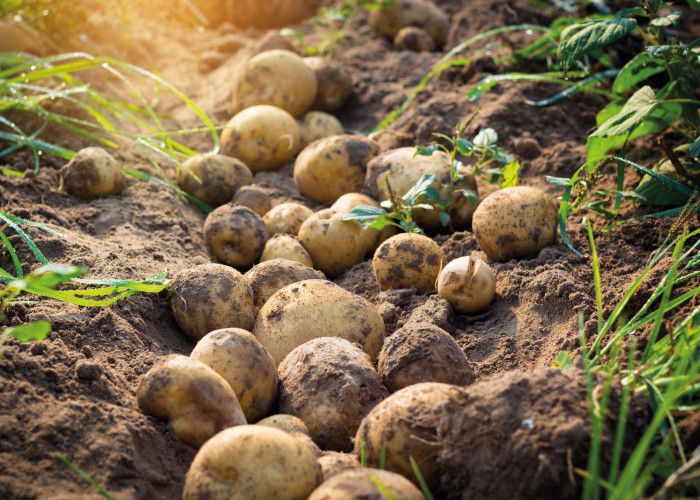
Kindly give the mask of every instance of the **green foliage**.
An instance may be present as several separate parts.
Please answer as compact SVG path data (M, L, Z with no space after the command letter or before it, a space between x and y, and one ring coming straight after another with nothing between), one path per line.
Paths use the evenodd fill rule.
M76 465L69 460L63 455L58 455L59 459L93 487L98 493L109 500L116 500L116 498L112 495L102 486L93 479L86 473Z

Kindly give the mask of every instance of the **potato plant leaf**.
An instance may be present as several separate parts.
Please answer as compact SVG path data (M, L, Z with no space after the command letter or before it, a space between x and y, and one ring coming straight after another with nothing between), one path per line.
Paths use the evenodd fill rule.
M431 197L433 197L434 193L430 193L431 185L435 178L435 174L424 174L419 180L402 198L410 205L414 205L419 197L422 197L430 201L426 194ZM436 201L439 200L439 194Z
M689 149L689 155L694 158L700 158L700 135L691 145Z
M15 327L10 327L6 329L4 333L15 337L20 342L25 342L33 340L44 340L51 330L51 324L47 321L37 321L25 324Z
M650 24L656 27L666 27L677 26L680 20L681 15L681 11L676 11L664 17L657 18L652 20Z
M637 25L637 21L633 19L614 17L616 18L591 23L584 26L574 34L569 36L575 30L571 29L565 30L562 34L562 38L558 50L558 59L565 71L571 68L575 62L585 55L609 45L618 40L635 29Z
M617 93L621 93L644 81L648 78L665 70L663 63L657 59L651 54L647 52L642 52L637 55L624 66L613 83L612 88L613 92Z
M417 156L432 156L434 152L435 152L439 150L439 146L435 144L425 147L418 147L415 152L414 157Z
M626 135L630 133L646 119L653 109L661 103L657 98L652 88L648 86L644 86L636 92L626 103L619 113L609 119L591 135L602 138L620 135Z
M387 211L381 208L370 206L364 205L360 205L341 217L341 220L348 221L352 220L356 220L361 222L373 220L383 215L388 215Z
M520 170L520 165L518 161L514 158L502 168L502 179L499 183L500 188L512 187L516 186L518 182L518 177Z

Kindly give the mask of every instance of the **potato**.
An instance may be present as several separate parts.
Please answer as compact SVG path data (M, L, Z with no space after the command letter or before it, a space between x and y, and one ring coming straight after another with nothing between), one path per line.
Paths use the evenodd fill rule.
M272 427L289 433L305 445L317 459L323 455L323 453L316 443L310 437L308 429L302 420L292 415L284 414L277 414L266 418L258 422L257 425Z
M484 199L474 213L473 222L474 234L481 249L492 259L504 262L516 258L527 257L556 242L557 233L558 209L554 200L544 193L534 188L519 186L506 188L493 193Z
M299 263L283 259L274 259L256 265L245 274L245 278L249 284L253 293L256 307L262 307L268 299L279 290L287 286L297 282L312 279L318 279L325 280L325 276L321 272Z
M270 236L282 233L288 234L297 235L303 222L315 213L309 208L299 203L291 202L279 204L275 206L263 216L263 221L268 229Z
M341 337L351 342L360 344L373 361L376 360L384 338L384 325L382 317L368 301L328 281L322 280L306 280L288 286L275 293L264 305L253 328L252 332L269 352L278 364L296 347L310 340L321 337Z
M198 448L208 439L227 427L247 424L245 417L233 390L221 376L202 362L180 355L170 355L157 362L142 378L136 391L136 395L139 406L144 412L158 419L168 419L175 434L184 442Z
M253 172L278 169L293 158L299 148L299 128L296 121L289 113L273 106L261 105L248 108L235 115L227 124L221 135L221 147L222 153L242 160Z
M433 52L436 48L436 43L432 36L425 30L414 26L407 26L398 31L394 39L394 45L396 50L402 51L425 52Z
M271 201L267 193L258 187L254 186L242 186L236 193L233 198L232 203L248 207L258 215L262 217L272 208Z
M373 270L381 290L408 288L415 288L419 290L433 290L445 258L442 249L431 239L425 236L414 233L402 233L388 239L376 250L373 260Z
M290 51L282 50L271 50L259 54L248 60L238 75L234 85L233 96L233 108L238 111L257 105L270 105L284 110L295 117L299 117L308 112L316 98L317 90L317 80L315 72L305 64L302 57Z
M269 232L262 219L254 212L248 208L243 206L228 204L217 208L207 216L204 226L204 236L210 251L218 260L232 266L239 267L247 267L257 262L269 237Z
M361 421L368 412L389 394L381 383L368 355L357 346L342 338L324 337L311 340L297 347L289 353L279 365L280 392L278 405L281 412L299 417L306 425L312 438L323 449L338 451L351 451L352 441Z
M204 444L195 457L186 476L182 500L249 500L254 499L305 500L321 480L321 472L313 454L298 440L284 431L259 425L248 425L225 430Z
M210 332L198 342L190 355L191 358L203 362L224 378L234 391L245 415L247 422L252 423L257 421L269 414L277 398L277 384L278 380L276 366L269 354L252 334L239 328L226 328Z
M223 19L228 19L241 28L255 27L260 28L277 28L298 23L313 15L320 4L319 0L238 0L222 4L220 0L197 0L197 2L213 2L216 8L214 21L222 19L222 15L228 12L228 17L224 16ZM227 10L222 12L225 5Z
M171 284L172 304L173 315L178 325L191 340L198 341L208 333L221 328L241 328L250 332L257 314L253 293L245 278L236 270L222 264L204 264L183 271L176 275Z
M326 453L321 457L317 459L317 461L321 468L324 481L326 481L332 477L348 470L357 469L361 468L361 464L356 455L350 453L336 452L331 451Z
M403 28L410 26L422 28L434 39L438 46L444 46L447 40L447 35L449 27L449 21L444 12L431 2L422 0L403 0L394 2L391 6L370 11L369 23L377 34L393 38Z
M455 231L467 229L472 222L474 212L478 205L478 199L475 203L466 195L465 190L471 191L476 196L478 196L477 182L473 174L467 168L463 168L458 171L463 177L454 181L454 187L456 191L452 193L451 201L448 207L448 211L452 227Z
M439 275L437 289L439 295L448 301L454 310L463 314L481 311L491 303L495 294L495 279L492 271L486 263L479 259L473 259L468 256L455 259L447 264Z
M126 179L117 161L104 149L96 147L90 147L79 150L75 155L65 166L60 169L61 182L60 189L82 199L91 199L120 193L125 187Z
M45 57L47 50L46 45L39 34L33 29L23 22L9 19L0 19L0 52L20 52L33 54L40 57Z
M407 386L424 382L439 382L463 386L473 382L473 374L467 357L451 336L441 328L431 323L410 323L399 329L386 339L378 359L378 371L383 384L391 392L395 392Z
M213 207L217 207L231 201L233 197L239 188L252 182L252 174L248 167L238 159L218 154L206 154L192 157L183 162L177 173L177 182L180 188L186 192Z
M376 207L380 207L379 203L369 196L359 193L347 193L339 198L330 208L338 214L344 215L350 212L354 209L362 205ZM398 229L394 226L389 225L380 230L369 228L363 228L363 231L366 235L368 250L374 251L382 243L387 239L397 233Z
M294 167L294 182L300 193L319 203L332 203L345 193L358 192L362 189L369 160L381 152L378 143L364 137L349 135L339 135L319 140L306 147L297 158Z
M394 499L409 500L425 500L425 497L419 489L407 479L398 474L384 470L373 468L360 468L353 470L348 470L327 480L310 495L308 500L385 500L387 491Z
M316 76L318 85L316 98L311 109L331 113L336 111L343 107L349 98L353 93L352 81L350 73L340 62L323 57L304 57L304 63L313 70Z
M276 259L283 259L299 263L313 269L313 261L308 253L297 238L293 236L284 234L277 234L268 240L265 245L263 252L260 258L260 263Z
M344 128L338 119L332 115L321 111L312 111L305 114L300 126L300 150L302 150L311 143L321 139L344 134Z

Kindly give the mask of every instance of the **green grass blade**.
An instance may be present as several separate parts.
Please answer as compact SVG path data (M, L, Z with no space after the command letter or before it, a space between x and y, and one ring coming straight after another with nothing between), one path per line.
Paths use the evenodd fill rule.
M2 220L16 232L19 233L18 234L28 246L40 263L45 265L48 264L48 260L46 258L33 241L12 219L4 215L4 213L0 212L0 220Z
M409 457L411 466L414 473L418 481L422 491L426 499L427 500L434 500L434 497L431 492L423 476L415 459L411 456Z
M590 220L586 220L588 233L591 249L591 257L594 276L595 293L597 310L598 324L598 331L602 331L603 321L602 290L599 261L598 259L592 228Z
M112 495L103 487L99 484L76 465L74 464L63 455L58 455L58 458L74 471L100 493L101 495L110 500L116 500L116 498Z
M214 211L210 206L198 199L183 191L176 187L171 182L170 184L149 174L135 170L126 167L122 167L122 171L127 175L140 180L149 180L174 191L180 196L185 198L194 203L207 213Z
M7 250L14 264L18 279L23 278L23 274L20 261L11 243L4 233L0 230L0 239Z

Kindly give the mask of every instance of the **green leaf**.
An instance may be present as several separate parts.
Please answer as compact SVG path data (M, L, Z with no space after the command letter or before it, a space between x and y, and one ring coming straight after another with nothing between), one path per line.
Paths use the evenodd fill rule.
M683 50L683 51L687 50L688 46L672 45L664 45L662 46L654 46L646 47L646 51L653 56L659 56L667 52L675 50Z
M443 212L440 212L439 215L440 220L442 225L445 226L447 226L448 225L450 221L450 217L447 213Z
M418 181L402 198L410 205L414 205L416 202L419 196L423 196L424 192L430 187L435 178L435 174L424 174Z
M9 327L5 330L5 334L14 336L19 342L25 342L33 340L44 340L51 330L51 324L47 321L37 321L25 324L15 327Z
M389 215L387 211L382 208L364 205L360 205L341 217L341 220L348 221L352 220L365 221L373 220L383 215Z
M558 368L562 370L565 370L573 366L573 362L570 354L561 350L556 357L555 362L553 366Z
M682 13L681 11L676 11L664 17L657 18L652 20L650 24L656 27L664 27L677 26L680 20Z
M422 198L430 202L440 202L440 192L436 189L430 186L429 185L421 194Z
M660 104L660 103L651 87L645 86L636 92L627 102L619 113L609 119L591 135L602 138L620 135L628 135L645 120L654 108Z
M554 185L562 187L567 187L572 179L568 178L550 176L546 175L545 178L546 181Z
M651 54L647 52L643 52L638 54L624 66L613 83L612 88L613 92L617 93L621 93L630 88L644 81L655 74L665 71L663 63L657 59Z
M463 138L459 138L457 142L457 148L460 153L465 156L470 156L474 149L474 145L468 140Z
M694 158L700 158L700 137L698 137L691 145L689 151L689 155Z
M688 0L688 3L689 5L693 10L700 11L700 1L698 0Z
M418 156L432 156L434 152L438 151L439 150L439 146L434 144L426 147L418 147L415 152L413 157Z
M498 183L501 188L513 187L517 185L518 181L518 177L520 170L520 166L519 162L515 159L511 159L509 163L502 168L502 174L503 180Z
M572 67L575 62L585 55L593 51L604 47L613 43L634 30L637 25L636 19L620 18L615 18L596 22L586 25L576 33L569 37L567 36L575 30L568 29L564 31L558 50L558 59L563 68L567 70Z

